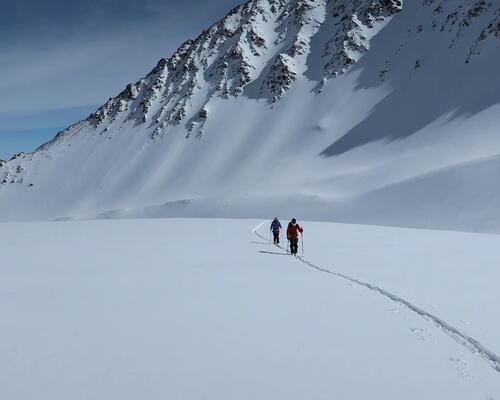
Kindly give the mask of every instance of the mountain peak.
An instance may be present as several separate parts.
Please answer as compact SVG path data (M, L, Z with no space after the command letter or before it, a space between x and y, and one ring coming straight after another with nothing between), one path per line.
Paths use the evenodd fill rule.
M150 137L156 139L163 136L168 128L183 123L186 133L198 128L198 133L202 131L206 118L199 118L201 114L206 115L211 99L235 97L246 95L263 99L271 103L278 101L293 84L297 75L307 69L306 60L311 38L323 24L333 22L337 26L332 37L325 45L322 84L347 70L367 50L362 33L365 29L372 29L402 8L401 2L396 0L380 1L359 1L352 2L317 0L252 0L235 8L224 18L203 32L196 39L185 41L170 58L162 58L150 73L136 83L128 85L118 96L110 99L88 118L88 123L102 134L111 127L132 121L137 124L146 124L153 130Z

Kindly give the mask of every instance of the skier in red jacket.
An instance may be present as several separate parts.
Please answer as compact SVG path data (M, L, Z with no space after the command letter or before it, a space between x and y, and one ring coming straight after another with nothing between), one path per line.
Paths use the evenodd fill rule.
M299 232L303 234L303 228L298 225L295 218L294 217L288 225L287 230L287 239L289 240L290 244L290 250L292 255L296 255L298 250L298 240Z

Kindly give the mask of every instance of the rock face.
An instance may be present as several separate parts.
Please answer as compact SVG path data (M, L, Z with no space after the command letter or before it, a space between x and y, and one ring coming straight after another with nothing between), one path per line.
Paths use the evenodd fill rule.
M81 182L94 195L105 189L118 194L135 185L172 189L188 182L187 175L197 176L208 171L205 164L196 171L194 166L201 158L215 163L214 152L221 160L231 156L233 148L222 154L225 144L240 136L249 154L261 150L248 139L258 137L255 131L277 131L280 124L287 124L303 111L300 105L294 115L279 113L280 108L304 98L323 106L326 99L336 106L358 90L384 87L384 95L421 79L429 83L429 76L467 75L470 82L478 65L498 47L500 40L500 3L491 1L471 0L250 0L235 9L196 38L185 42L169 58L162 58L151 72L110 99L86 119L63 130L52 140L31 153L17 155L7 162L0 161L0 189L33 182L42 192L44 186L40 180L51 182L54 174L64 176L57 179L68 191L73 182ZM300 115L304 131L327 132L331 139L308 135L300 145L306 148L318 139L316 154L338 155L352 148L352 143L366 144L373 133L361 133L353 141L348 134L339 148L321 151L342 135L325 123L343 115L329 115L326 108L316 122L311 115ZM266 124L247 128L261 117L252 115L256 103L267 114ZM353 76L362 72L356 86L349 92L335 91ZM453 59L451 75L439 69L449 59ZM347 125L370 113L364 110ZM177 155L180 148L197 155ZM211 146L199 147L208 140L219 141ZM160 195L144 202L159 202L164 198ZM234 103L239 105L228 114L226 109ZM119 184L111 180L126 173ZM407 94L409 100L415 95L413 87ZM73 165L76 159L83 164L80 168ZM229 124L232 132L222 134ZM187 198L189 191L178 195Z

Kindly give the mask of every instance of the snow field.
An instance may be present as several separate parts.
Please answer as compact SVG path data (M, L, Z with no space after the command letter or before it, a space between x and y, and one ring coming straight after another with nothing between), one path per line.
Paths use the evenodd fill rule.
M90 398L207 399L303 398L466 399L499 398L500 392L498 373L483 359L462 346L429 321L373 292L309 268L251 233L259 221L235 220L158 219L51 223L21 223L1 225L0 336L0 397L11 399L86 399ZM479 249L492 251L496 236L436 232L432 241L415 243L423 231L329 224L305 223L306 257L327 267L338 266L344 272L372 280L414 300L433 299L440 316L451 320L460 313L471 325L471 333L482 319L460 308L462 303L442 300L455 295L452 284L438 295L417 279L412 286L400 275L400 266L409 248L414 248L406 273L410 277L425 275L426 262L439 255L442 265L455 260L446 243L466 240L469 246L462 246L464 260ZM457 269L464 279L473 278L474 273L464 267ZM486 333L496 331L495 320L481 326ZM486 335L480 337L494 349L497 343ZM484 269L491 280L498 276L492 269ZM370 236L372 248L362 241Z

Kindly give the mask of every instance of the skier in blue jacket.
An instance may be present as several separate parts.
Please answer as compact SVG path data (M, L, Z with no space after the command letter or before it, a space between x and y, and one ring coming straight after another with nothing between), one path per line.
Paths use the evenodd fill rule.
M275 217L271 224L270 230L272 231L273 235L273 243L276 245L280 244L279 243L280 231L282 228L281 224L277 217Z

